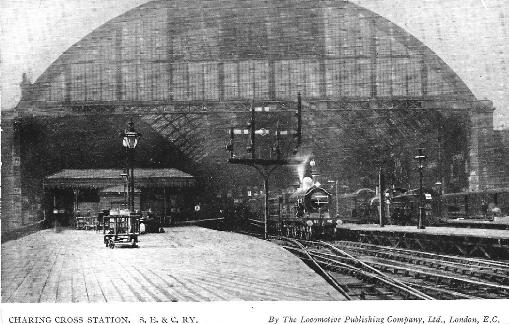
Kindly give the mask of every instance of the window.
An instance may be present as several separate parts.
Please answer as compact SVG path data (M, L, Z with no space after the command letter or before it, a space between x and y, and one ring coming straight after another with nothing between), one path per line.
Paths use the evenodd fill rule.
M101 100L101 65L94 62L93 63L89 63L85 65L86 73L85 88L86 86L86 95L85 99L88 101Z
M225 62L223 66L224 68L224 95L225 99L231 99L238 98L238 72L237 74L238 63L233 62L229 63Z
M219 29L215 27L196 28L192 25L190 25L185 31L173 36L172 44L174 59L183 60L196 60L209 59L213 60L218 58L218 41Z
M208 62L203 64L203 69L204 87L203 91L204 95L204 99L210 99L217 100L219 99L218 82L218 68L216 62Z
M168 88L169 84L169 63L152 63L152 81L153 99L158 100L165 100L169 99L169 92Z
M244 61L239 63L240 85L240 96L243 98L247 98L249 99L254 97L257 98L268 98L268 62L264 61Z
M411 57L407 68L408 80L408 91L410 96L421 96L422 94L421 68L421 62L419 57Z
M75 63L71 65L71 78L72 82L71 89L71 100L76 101L84 101L85 99L86 88L85 84L86 76L86 67L84 63Z
M101 80L102 100L111 101L115 99L116 72L113 64L106 64L102 66Z
M297 12L286 8L278 8L279 17L277 17L271 28L271 35L270 40L272 49L282 58L294 57L295 53L314 55L321 55L323 48L322 38L317 36L321 33L322 15L312 11L301 11Z
M138 89L136 79L137 78L136 71L136 65L131 62L129 63L122 63L121 70L122 75L123 79L122 90L122 96L123 100L138 100L138 94L137 96Z
M189 88L189 98L192 100L199 100L203 99L203 63L188 62L188 66Z
M172 65L173 71L173 92L174 99L178 101L181 100L187 100L187 63L175 63Z
M139 43L141 24L139 20L135 20L124 24L122 28L122 37L121 60L137 60L138 58L140 48Z
M49 100L52 101L62 101L64 100L65 88L65 81L63 73L61 73L53 79L50 84L49 93Z
M391 96L392 92L392 75L391 58L378 58L376 64L376 76L377 96L383 97L386 96Z
M166 59L167 40L166 25L166 11L162 10L156 12L152 12L148 15L143 15L140 17L141 21L141 26L140 48L141 60L161 60Z
M339 97L341 92L341 87L340 74L342 65L340 60L337 59L333 60L327 60L325 63L326 79L326 83L327 87L326 89L328 97Z
M319 97L320 70L318 61L310 60L284 60L282 61L275 62L275 78L276 96L279 98L296 98L298 92L301 92L302 95L306 97Z
M407 72L408 58L394 58L393 61L392 85L393 91L393 96L403 96L407 95Z

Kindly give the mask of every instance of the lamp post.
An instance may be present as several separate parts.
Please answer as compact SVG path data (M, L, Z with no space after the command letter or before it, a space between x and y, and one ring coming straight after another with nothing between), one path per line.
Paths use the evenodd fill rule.
M309 162L309 164L311 168L311 174L313 181L313 183L318 180L315 178L317 177L317 173L315 168L316 164L316 162L313 157Z
M309 164L311 168L311 175L313 180L313 184L318 187L320 186L319 178L319 174L316 169L315 167L316 165L316 161L312 158L309 163Z
M123 146L126 148L128 156L128 176L129 182L128 181L129 201L129 207L131 212L134 213L135 209L134 208L135 204L134 203L134 150L137 145L138 140L141 136L141 134L137 132L134 128L134 124L132 120L128 124L129 128L124 131L123 138ZM129 173L130 169L130 175Z
M128 175L128 170L126 170L124 169L122 173L119 175L122 177L124 184L124 208L128 208L128 202L127 187L129 178Z
M413 158L418 161L419 177L419 216L417 229L423 229L425 228L424 223L424 216L423 195L423 175L424 161L425 161L427 157L424 153L424 149L419 147L418 151L418 155Z
M443 195L442 188L442 183L441 181L437 181L435 184L436 188L437 188L438 198L438 217L441 218L442 216L442 193Z

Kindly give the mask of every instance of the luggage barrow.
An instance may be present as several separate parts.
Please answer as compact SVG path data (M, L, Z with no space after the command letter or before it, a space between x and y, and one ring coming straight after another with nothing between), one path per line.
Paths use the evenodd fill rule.
M115 248L116 245L129 245L132 247L137 247L138 239L140 232L140 221L141 215L111 215L103 217L103 225L104 243L106 247Z

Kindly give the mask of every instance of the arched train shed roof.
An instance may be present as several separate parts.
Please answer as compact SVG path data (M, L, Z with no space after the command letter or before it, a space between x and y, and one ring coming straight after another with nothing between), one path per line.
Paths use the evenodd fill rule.
M229 110L247 110L252 100L262 104L273 104L279 107L294 107L298 91L306 101L317 107L349 107L369 102L379 104L401 102L410 108L426 103L446 100L475 102L476 98L460 78L435 54L419 40L386 19L364 8L345 1L315 1L205 0L161 1L149 2L109 21L89 34L62 54L35 82L30 91L25 93L19 107L32 106L34 113L77 112L90 108L97 112L130 112L138 114L157 131L166 136L192 158L199 160L224 147L226 126L240 119L239 115L229 114ZM219 111L217 115L197 114L215 109ZM185 111L174 115L159 112Z

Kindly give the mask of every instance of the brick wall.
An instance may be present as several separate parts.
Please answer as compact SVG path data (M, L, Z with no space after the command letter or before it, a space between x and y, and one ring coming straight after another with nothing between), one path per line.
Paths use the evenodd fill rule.
M2 136L1 141L2 145L1 150L2 157L1 178L1 185L2 183L1 199L2 231L7 231L15 229L25 225L26 221L22 209L21 167L19 141L19 137L16 129L18 124L17 115L12 111L2 111Z

